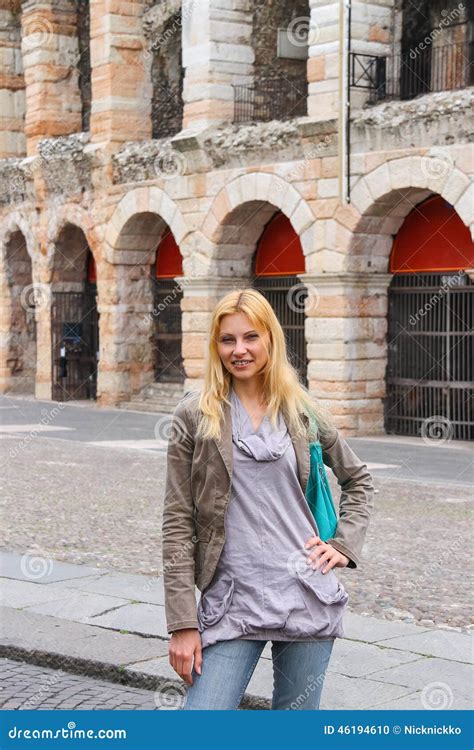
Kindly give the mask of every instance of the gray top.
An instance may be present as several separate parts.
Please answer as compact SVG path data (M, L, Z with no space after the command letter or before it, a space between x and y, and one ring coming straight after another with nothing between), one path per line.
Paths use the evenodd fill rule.
M314 570L306 564L307 551L303 546L309 538L317 534L317 528L299 481L295 451L282 414L278 417L278 428L273 430L269 417L265 417L255 433L250 417L232 388L230 392L233 450L233 472L230 498L225 517L225 542L213 579L201 595L197 613L203 648L218 641L237 638L267 640L309 640L343 636L342 617L349 596L332 570L325 574L318 569Z

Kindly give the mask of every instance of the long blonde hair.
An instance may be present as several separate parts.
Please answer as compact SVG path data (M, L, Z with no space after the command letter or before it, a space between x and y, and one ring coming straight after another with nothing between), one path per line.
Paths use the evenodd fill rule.
M311 397L307 389L300 381L298 373L288 359L286 343L282 328L270 304L262 294L253 288L245 288L231 291L218 302L212 314L209 336L209 344L206 361L204 383L198 404L201 415L197 432L199 437L219 439L221 432L221 421L224 415L223 402L230 403L228 397L232 382L232 376L223 365L218 352L217 343L222 318L227 315L237 313L244 313L258 333L267 333L269 337L268 356L267 362L261 372L262 378L263 396L267 404L271 424L276 428L278 413L281 408L290 427L298 434L302 431L310 437L315 435L316 426L323 433L331 429L332 423L330 413ZM300 415L301 412L314 415L315 421L311 418L309 431Z

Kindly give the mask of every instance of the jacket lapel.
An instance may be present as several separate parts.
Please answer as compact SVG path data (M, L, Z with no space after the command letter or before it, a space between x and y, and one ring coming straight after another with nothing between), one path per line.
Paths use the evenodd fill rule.
M230 479L232 479L233 465L232 431L231 412L230 405L225 402L223 403L224 417L221 427L221 436L215 442L224 463ZM309 446L306 438L303 433L298 433L288 427L289 431L294 447L297 462L299 478L303 492L305 493L309 477L310 467L310 457ZM301 414L302 418L307 421L306 414Z

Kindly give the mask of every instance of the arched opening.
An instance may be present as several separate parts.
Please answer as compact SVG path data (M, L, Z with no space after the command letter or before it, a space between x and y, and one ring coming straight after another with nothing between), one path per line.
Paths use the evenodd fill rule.
M285 336L289 358L298 372L303 383L308 386L305 332L305 308L304 301L308 294L303 284L298 281L298 274L305 274L305 261L300 239L287 217L279 211L266 225L260 237L253 259L253 276L252 285L262 293L270 303L282 326Z
M60 232L55 244L51 286L52 290L51 311L52 357L52 398L59 401L90 399L96 399L98 361L99 355L99 318L97 308L97 283L95 262L83 231L73 224L66 224Z
M182 12L181 3L177 0L169 0L165 3L158 0L152 0L145 11L143 17L143 24L144 32L148 42L148 48L151 55L151 67L150 72L152 88L151 109L153 138L168 138L179 132L182 128L183 106L183 87L184 71L182 61Z
M469 231L451 205L439 196L431 196L411 211L398 231L390 256L390 270L394 275L388 291L388 357L386 378L385 427L387 432L406 435L418 435L439 431L455 439L472 440L474 436L473 378L474 372L473 342L474 284L468 273L474 268L474 248Z
M182 288L175 282L175 278L183 276L182 257L179 248L171 231L167 229L157 248L156 261L152 269L153 305L153 347L155 367L155 382L182 384L185 378L181 349L182 339L181 314L181 301L183 294Z
M283 0L260 0L254 4L252 12L252 46L254 53L254 83L235 86L235 117L235 122L281 120L307 115L307 69L310 17L308 0L293 0L292 4Z
M6 246L6 283L4 287L4 307L7 312L7 324L6 328L7 346L6 360L7 378L5 390L10 393L29 394L34 393L36 368L36 325L35 312L37 307L47 303L45 296L46 290L40 285L32 285L32 264L27 249L25 236L18 230L11 233Z

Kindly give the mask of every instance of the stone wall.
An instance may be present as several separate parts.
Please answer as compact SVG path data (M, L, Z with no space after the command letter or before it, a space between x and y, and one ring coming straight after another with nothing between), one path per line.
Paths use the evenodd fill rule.
M78 67L79 73L79 85L81 96L82 107L81 118L81 130L88 131L90 127L90 115L92 95L91 84L90 34L90 17L89 8L90 0L76 0L78 45L79 51Z
M12 270L11 243L21 242L32 260L31 279L42 288L82 283L84 253L89 247L97 265L100 341L98 401L110 405L129 398L153 380L151 269L160 239L169 228L183 256L182 339L186 389L200 386L204 373L208 326L213 305L230 289L250 284L255 249L265 225L278 210L287 216L301 240L306 270L294 283L304 283L310 292L304 309L310 391L330 407L338 426L348 434L382 432L385 389L388 263L394 236L411 208L431 194L443 195L468 227L474 225L472 186L473 168L471 90L430 95L411 102L386 103L352 110L351 203L341 202L341 147L339 59L339 2L312 0L308 73L308 117L239 126L233 124L233 82L253 83L263 61L254 45L254 18L267 19L261 45L270 45L275 28L282 24L283 5L237 0L230 5L219 0L200 0L198 8L182 8L184 130L168 138L153 138L153 86L151 40L155 23L170 24L177 10L174 0L148 7L141 0L108 4L99 0L91 5L92 106L89 135L81 132L81 101L79 81L59 59L79 43L69 23L74 13L74 1L54 0L46 16L54 32L50 40L52 61L33 69L42 56L25 51L28 157L18 153L0 163L2 197L0 276L4 305L0 342L0 376L2 389L11 388L14 366L7 343L13 312L7 283ZM393 1L354 3L354 43L360 52L381 53L393 44L390 23L395 7ZM37 351L36 396L51 398L51 319L48 304L36 310ZM27 0L25 15L39 13L39 2ZM41 86L40 75L65 72ZM307 10L296 4L291 10L304 16ZM273 6L276 16L265 16Z
M256 82L280 76L297 80L306 86L306 59L291 59L278 56L277 47L277 37L279 29L285 30L289 48L297 55L302 48L306 54L306 48L309 25L309 10L307 0L296 0L291 4L283 0L257 0L254 4L253 19L252 45L255 55L254 69Z
M23 62L21 52L21 30L20 13L21 9L20 0L0 0L0 158L20 156L26 154L26 141L24 133L25 99L25 85L23 71Z

